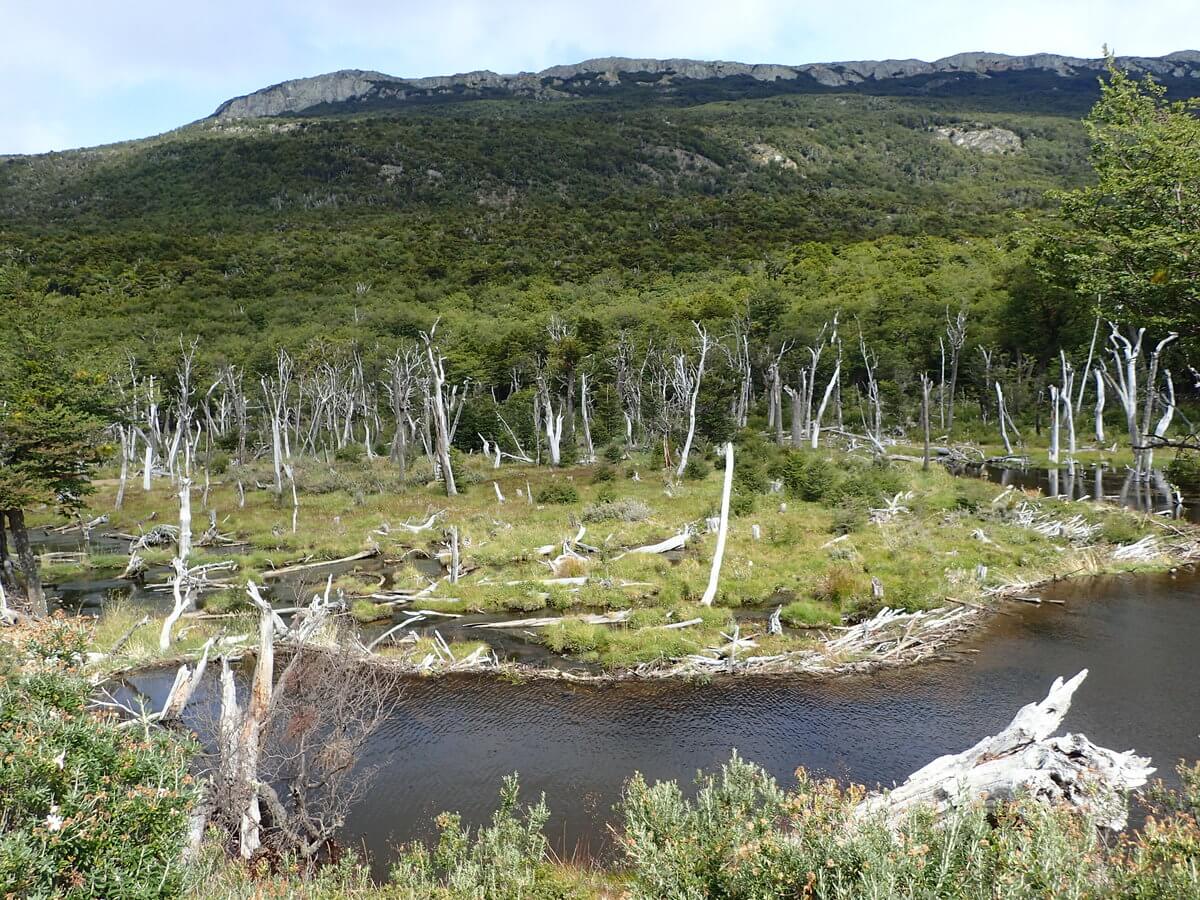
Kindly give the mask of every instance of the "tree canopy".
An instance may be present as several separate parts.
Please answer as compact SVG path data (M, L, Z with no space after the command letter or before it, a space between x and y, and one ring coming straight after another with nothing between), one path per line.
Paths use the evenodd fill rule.
M1082 289L1100 295L1107 313L1114 318L1156 325L1193 336L1200 334L1200 117L1200 99L1169 101L1164 88L1149 78L1138 81L1119 69L1110 56L1107 81L1102 84L1102 95L1084 123L1092 143L1090 156L1097 182L1061 195L1064 218L1077 229L1069 235L1069 259Z

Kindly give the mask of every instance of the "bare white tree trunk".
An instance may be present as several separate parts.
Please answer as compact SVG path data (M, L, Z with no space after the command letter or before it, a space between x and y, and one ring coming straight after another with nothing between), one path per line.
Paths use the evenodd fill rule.
M949 387L947 405L946 428L948 433L952 432L954 420L956 400L956 389L961 351L965 343L967 323L966 310L960 310L953 322L950 321L947 309L947 335L951 350Z
M883 417L881 396L876 373L878 366L877 356L867 348L864 338L860 329L860 352L863 359L868 381L867 388L867 398L871 413L869 419L865 424L867 433L875 445L878 452L883 453Z
M720 517L716 547L708 583L701 600L702 605L711 606L716 596L728 532L728 521L734 465L734 450L732 442L727 442L725 448L725 464Z
M1176 399L1173 381L1170 371L1166 369L1164 373L1166 385L1166 402L1164 411L1154 429L1154 436L1159 439L1164 438L1172 420L1176 406ZM1146 452L1146 470L1150 471L1153 466L1153 448L1149 446Z
M191 479L187 477L182 477L179 483L179 490L180 510L179 515L178 556L185 564L190 554L192 545L192 532L191 499L190 495Z
M821 422L831 395L840 377L840 361L836 366L825 391L810 428L811 436L811 449L818 449L821 426Z
M1105 391L1104 372L1101 366L1093 370L1095 379L1097 396L1095 407L1094 428L1095 438L1098 443L1103 444L1105 437L1103 414L1105 406Z
M1066 423L1068 442L1068 460L1073 460L1076 453L1076 434L1074 420L1074 409L1072 405L1072 399L1075 371L1066 358L1065 351L1060 349L1062 384L1060 398L1062 405L1062 415Z
M142 488L144 492L150 492L152 488L152 475L154 455L153 447L150 441L146 440L143 469Z
M429 397L431 402L435 429L436 454L447 496L457 496L457 490L449 453L450 435L444 396L445 373L444 358L434 347L433 336L437 322L428 332L421 335L425 343L430 376Z
M1011 456L1013 451L1006 425L1007 415L1002 387L1000 381L996 379L995 384L995 388L997 396L997 408L1000 431L1005 450L1007 455Z
M689 373L691 378L691 390L689 404L687 435L681 452L676 470L676 476L682 476L688 460L695 434L696 426L696 408L705 368L707 356L711 343L708 333L698 322L693 322L697 335L698 360L694 369Z
M1086 385L1093 361L1098 334L1101 322L1101 318L1097 314L1086 363L1080 381L1079 389L1075 404L1075 412L1078 414L1081 410Z
M1048 457L1050 462L1058 464L1060 456L1059 444L1060 438L1060 394L1057 386L1052 385L1049 387L1051 411L1050 442Z
M159 645L159 650L163 652L167 651L171 644L171 633L174 626L180 617L192 604L192 585L186 563L183 559L177 557L172 560L174 572L172 581L173 603L173 608L164 621L160 632Z
M594 462L596 457L590 426L590 410L591 398L587 372L580 372L580 406L582 418L583 433L585 446L585 462Z
M121 463L118 489L114 505L116 510L122 510L127 483L130 457L133 452L133 432L131 427L119 426Z
M1126 793L1145 784L1154 771L1148 759L1095 746L1085 736L1072 734L1052 738L1069 710L1073 694L1088 673L1085 669L1068 681L1056 678L1045 700L1024 706L1003 731L958 754L942 756L910 775L903 784L889 791L868 796L855 811L861 817L883 814L898 823L916 807L931 808L935 814L944 814L958 807L982 800L990 806L1024 796L1071 804L1093 814L1099 826L1112 832L1123 830L1127 821Z

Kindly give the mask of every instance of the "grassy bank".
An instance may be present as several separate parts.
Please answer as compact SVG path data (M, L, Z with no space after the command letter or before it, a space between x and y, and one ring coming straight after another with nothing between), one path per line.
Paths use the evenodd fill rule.
M719 512L720 460L699 456L679 480L647 456L562 468L507 466L497 471L477 456L458 459L462 495L447 499L418 465L404 477L387 460L300 461L296 467L300 508L294 533L290 498L254 486L271 480L262 468L223 472L192 490L197 535L210 514L233 546L200 548L192 564L231 559L237 566L226 589L203 596L201 613L227 618L187 620L182 641L170 655L196 648L216 632L245 630L241 585L292 563L339 559L369 549L376 556L333 570L356 620L382 630L419 608L453 616L553 619L550 624L511 629L553 654L614 671L672 660L722 645L735 621L762 657L816 648L829 628L866 619L885 606L913 611L939 608L946 604L987 605L1006 587L1061 577L1170 566L1192 549L1193 529L1111 506L1042 498L912 463L875 461L840 451L787 451L749 436L738 449L729 538L714 607L700 607L716 541L705 522ZM131 484L121 511L114 509L115 483L101 481L87 514L110 516L106 529L131 534L177 517L177 495L166 479L158 479L149 493ZM153 615L105 665L137 665L154 661L159 624ZM115 604L101 617L96 648L105 653L143 613L127 604ZM117 560L109 553L46 573L64 581L114 567ZM303 600L324 587L329 569L310 569L285 585L285 593ZM449 528L458 530L462 572L456 584L437 575L449 558ZM688 531L686 547L674 553L628 552ZM1117 559L1112 551L1150 537L1151 551ZM417 600L381 604L379 591L425 593ZM766 635L766 616L779 607L784 634ZM142 552L151 566L165 564L172 551L168 548ZM390 656L420 658L420 643L389 649ZM488 631L460 635L458 649L467 653ZM622 621L599 623L583 618L615 613ZM414 533L403 525L425 523L434 515L434 525ZM152 567L150 581L166 577Z

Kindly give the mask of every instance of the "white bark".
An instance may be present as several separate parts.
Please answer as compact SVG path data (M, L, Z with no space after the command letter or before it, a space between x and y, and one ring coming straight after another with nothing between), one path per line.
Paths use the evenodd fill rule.
M676 476L682 476L688 460L695 434L696 426L696 409L706 363L707 356L711 343L708 333L698 322L693 322L697 335L698 361L694 369L690 372L691 388L688 418L688 430L676 469Z
M960 806L983 800L989 807L1024 795L1051 802L1067 802L1093 815L1099 827L1120 832L1127 823L1126 793L1145 784L1154 770L1147 759L1130 752L1120 753L1096 746L1081 735L1052 736L1070 708L1072 696L1087 674L1086 668L1067 682L1056 678L1045 700L1024 706L1003 731L960 753L939 757L910 776L902 785L890 791L868 797L857 808L858 816L884 815L897 824L915 807L927 807L942 815Z
M1007 416L1003 392L1001 384L998 379L995 383L995 388L997 396L997 408L1000 431L1006 454L1011 456L1013 451L1006 425Z
M822 400L811 424L811 449L818 449L821 426L821 422L831 395L840 378L840 361L836 366L824 393Z
M190 554L192 545L191 512L191 499L190 494L191 482L190 478L184 477L179 480L179 498L180 502L178 548L178 556L185 565Z
M1051 463L1058 463L1060 456L1060 395L1057 387L1052 384L1049 388L1051 411L1050 440L1048 458Z
M172 560L174 575L172 580L173 606L172 610L164 620L159 639L159 650L163 652L167 651L171 644L171 632L175 624L184 612L192 607L192 595L193 589L186 564L183 559L177 557Z
M721 568L727 539L729 510L734 466L734 448L732 442L727 442L725 448L725 466L721 505L720 522L718 529L717 542L708 583L701 600L701 605L711 606L717 592Z
M457 496L457 490L449 456L450 434L444 395L445 374L444 359L434 346L433 335L436 328L436 322L429 332L423 334L430 374L429 397L432 407L435 428L436 454L447 496Z

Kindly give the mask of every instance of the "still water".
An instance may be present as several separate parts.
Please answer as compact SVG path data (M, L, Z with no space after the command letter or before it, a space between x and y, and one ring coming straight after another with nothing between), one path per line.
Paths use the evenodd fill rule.
M545 792L554 814L547 829L559 852L603 857L612 847L606 826L624 782L632 772L690 782L697 770L719 766L734 749L787 783L797 767L870 784L892 783L940 754L958 751L1003 727L1022 704L1043 697L1053 677L1091 669L1064 724L1105 746L1150 754L1163 776L1169 776L1178 757L1200 758L1200 683L1195 668L1200 627L1200 576L1190 573L1092 578L1065 582L1041 594L1065 602L1037 607L1014 603L967 644L956 660L866 676L821 680L798 677L741 677L701 684L667 682L580 686L549 682L517 684L476 676L408 681L392 717L373 739L365 765L376 770L347 823L345 838L369 850L381 875L394 843L433 835L432 819L441 810L459 810L469 824L484 823L494 807L501 777L516 771L528 798ZM133 686L161 702L171 678L157 673L133 679Z

